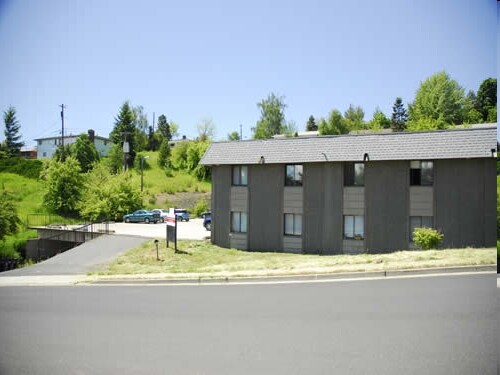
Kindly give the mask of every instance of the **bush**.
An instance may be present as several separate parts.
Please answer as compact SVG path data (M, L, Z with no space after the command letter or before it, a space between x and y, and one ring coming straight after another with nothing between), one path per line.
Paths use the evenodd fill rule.
M12 158L4 159L0 160L0 172L4 172L16 174L22 176L33 179L38 179L43 166L43 163L39 160L27 159L14 157Z
M438 231L434 229L430 228L415 228L413 235L414 241L422 250L437 249L444 238L444 235Z
M199 200L191 210L191 213L196 217L200 217L202 213L208 211L208 205L207 201L202 199L203 200Z

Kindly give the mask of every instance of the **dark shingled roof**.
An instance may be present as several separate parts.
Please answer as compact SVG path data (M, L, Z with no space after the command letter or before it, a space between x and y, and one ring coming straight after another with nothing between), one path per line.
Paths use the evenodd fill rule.
M331 161L362 161L366 152L370 161L385 160L415 160L436 159L485 158L492 157L491 150L497 148L496 131L496 124L487 124L468 128L442 131L352 135L305 137L243 141L219 142L213 143L207 150L200 163L204 165L221 165L258 164L263 156L265 164L288 163L307 163Z

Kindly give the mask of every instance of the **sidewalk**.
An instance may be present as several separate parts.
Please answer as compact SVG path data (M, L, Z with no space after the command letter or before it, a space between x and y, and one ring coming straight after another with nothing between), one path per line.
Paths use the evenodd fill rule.
M470 266L405 270L392 270L373 272L361 272L295 276L288 276L229 278L220 279L214 278L169 279L155 278L148 278L148 275L134 275L134 279L129 277L109 279L95 279L84 274L66 275L41 275L7 276L0 277L0 287L25 286L61 286L84 285L107 285L111 286L130 285L170 285L225 284L258 283L280 283L326 281L331 280L386 278L395 277L455 274L477 272L485 272L496 274L496 265L484 265L482 266Z

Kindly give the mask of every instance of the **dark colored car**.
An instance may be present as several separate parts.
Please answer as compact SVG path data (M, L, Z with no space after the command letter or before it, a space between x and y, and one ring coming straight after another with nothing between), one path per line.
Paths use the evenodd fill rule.
M162 220L159 214L160 213L156 213L146 210L138 210L130 214L127 214L123 216L123 220L125 223L136 222L143 222L147 224L151 222L156 223Z
M190 220L190 216L186 209L175 209L175 214L177 221L188 221Z
M209 212L207 213L205 213L201 216L203 216L203 225L207 231L211 231L211 213Z

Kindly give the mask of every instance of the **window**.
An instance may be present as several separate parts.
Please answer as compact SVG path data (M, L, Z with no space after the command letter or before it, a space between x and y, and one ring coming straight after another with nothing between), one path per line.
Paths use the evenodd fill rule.
M47 156L47 153L45 152L43 152L42 156L45 157Z
M420 228L424 227L431 228L433 227L433 217L431 216L411 216L410 219L410 229L409 233L410 241L413 242L413 233L415 229L416 228Z
M344 239L353 239L360 240L364 239L364 216L344 215Z
M231 232L238 233L246 233L247 231L247 213L243 212L231 212Z
M38 145L42 145L42 140L39 140L38 143Z
M433 186L433 161L411 161L410 166L410 185L415 186Z
M298 214L285 214L284 217L284 234L286 235L297 236L301 236L302 234L302 215Z
M344 186L364 186L364 163L344 163Z
M232 185L237 186L247 186L248 184L248 167L246 166L233 166L232 171Z
M296 164L298 165L286 165L285 185L288 186L302 186L303 169L302 165Z

